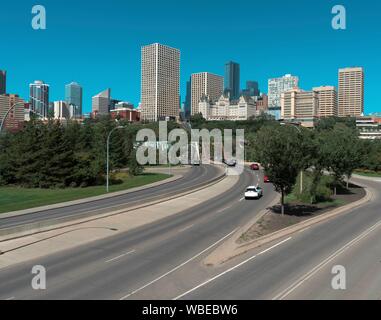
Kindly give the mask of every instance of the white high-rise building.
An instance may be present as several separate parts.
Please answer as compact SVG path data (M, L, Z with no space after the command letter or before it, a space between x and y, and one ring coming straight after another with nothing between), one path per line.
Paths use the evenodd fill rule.
M54 104L54 119L61 120L66 119L70 119L72 116L69 108L66 102L67 101L55 101Z
M298 77L288 74L282 77L270 79L268 81L268 107L271 108L280 108L281 106L281 97L282 93L283 93L298 87L299 85L299 79Z
M92 111L94 116L97 115L107 115L109 112L111 97L111 89L106 89L92 98Z
M338 112L340 117L352 116L355 117L361 116L364 112L364 71L362 67L355 67L349 68L339 69L339 79L338 102Z
M155 121L164 120L168 118L178 118L180 110L180 50L156 43L142 47L141 54L141 108L142 120L151 121Z
M199 107L199 103L202 97L207 97L212 101L216 100L221 96L223 92L224 82L224 78L221 76L213 74L207 72L198 73L192 74L191 81L191 113L192 115L196 114L200 112Z

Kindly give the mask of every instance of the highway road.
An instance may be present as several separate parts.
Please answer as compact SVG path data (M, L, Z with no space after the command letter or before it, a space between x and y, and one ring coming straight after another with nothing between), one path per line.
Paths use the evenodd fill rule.
M3 218L0 217L0 229L8 228L46 220L67 217L74 217L85 212L92 212L94 215L106 212L114 211L146 203L148 201L160 199L164 196L177 194L191 190L206 183L219 175L220 171L217 167L210 165L204 165L206 166L194 167L179 180L172 182L148 189L126 194L70 206L54 209L41 211L13 217Z
M0 270L0 299L138 299L142 298L163 299L171 298L175 294L174 289L181 290L187 288L187 280L199 281L198 269L203 269L198 260L212 248L226 239L239 226L244 224L273 201L276 195L272 185L264 185L264 197L257 201L246 201L243 197L245 188L263 179L261 174L251 172L247 170L240 177L236 185L229 191L198 206L175 215L131 231L86 245ZM38 291L31 289L32 269L33 265L43 265L47 271L47 290ZM180 272L186 272L190 267L191 271L184 279L184 283L170 280ZM203 165L199 170L205 170ZM203 271L199 274L203 277ZM190 274L196 272L195 276Z
M229 263L222 269L175 297L179 299L278 299L370 299L381 300L381 181L370 182L362 180L373 192L373 199L365 205L346 214L297 234L251 252ZM332 288L332 281L337 274L337 270L340 270L342 288ZM340 268L335 271L336 266Z

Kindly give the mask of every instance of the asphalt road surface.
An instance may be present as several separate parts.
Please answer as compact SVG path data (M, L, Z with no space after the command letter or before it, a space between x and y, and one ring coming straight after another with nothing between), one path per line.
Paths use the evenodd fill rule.
M0 299L136 299L140 298L167 299L176 294L173 290L183 289L183 284L179 285L170 277L191 267L195 272L199 265L197 259L209 250L213 244L219 243L238 227L245 223L274 200L276 195L272 185L264 185L264 197L257 201L247 201L243 198L246 187L261 181L263 177L262 173L255 173L247 170L240 176L237 184L229 191L200 205L170 217L122 234L36 260L0 270ZM43 265L47 271L47 290L37 291L32 289L31 284L32 277L31 270L34 265ZM198 281L198 276L189 278ZM203 165L199 170L205 170Z
M114 211L138 205L170 195L177 194L194 189L218 176L220 172L217 167L210 165L204 166L194 167L182 178L176 181L161 185L156 187L127 194L70 206L54 209L41 211L24 215L5 218L0 218L0 229L8 228L46 220L67 217L71 217L91 211L94 215L106 212Z
M372 299L377 300L381 299L381 181L367 182L361 181L373 189L374 194L373 199L365 205L337 218L311 228L303 232L281 240L266 247L251 252L228 264L223 269L195 285L176 297L180 299L321 299ZM332 287L332 282L337 285Z

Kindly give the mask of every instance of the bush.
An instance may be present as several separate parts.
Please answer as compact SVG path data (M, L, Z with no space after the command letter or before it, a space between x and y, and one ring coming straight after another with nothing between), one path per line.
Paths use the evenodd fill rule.
M292 192L295 198L299 201L303 203L310 203L323 202L329 200L333 194L332 189L331 191L331 186L334 180L331 176L321 176L315 187L313 181L313 174L309 172L304 172L303 177L303 191L304 192L300 193L300 174L298 175L297 182L294 187Z

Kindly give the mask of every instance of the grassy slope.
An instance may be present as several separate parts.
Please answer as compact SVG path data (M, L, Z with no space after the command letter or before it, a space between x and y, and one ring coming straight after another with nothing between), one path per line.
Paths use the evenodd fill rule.
M0 187L0 213L26 209L40 206L47 205L101 195L106 193L105 186L94 186L96 187L80 188L54 189L31 189L12 187ZM110 192L114 192L128 189L145 185L166 179L170 175L147 173L139 176L124 178L124 183L110 186Z
M380 177L381 179L381 172L364 171L362 171L358 170L360 171L355 171L355 174L362 175L360 176L373 177Z

